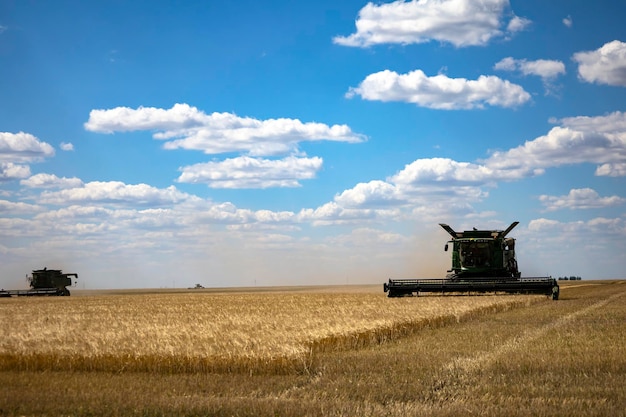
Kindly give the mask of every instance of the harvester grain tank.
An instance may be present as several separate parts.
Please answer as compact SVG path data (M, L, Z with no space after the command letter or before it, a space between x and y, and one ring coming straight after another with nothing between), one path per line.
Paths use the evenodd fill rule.
M67 287L72 286L72 277L78 280L78 274L74 273L63 273L62 270L57 270L44 268L39 270L33 270L31 276L27 278L31 288L27 290L4 290L0 291L0 297L21 296L70 296L70 291Z
M453 239L444 245L447 252L452 244L451 255L452 266L448 272L445 279L390 279L388 283L384 283L384 290L391 297L405 296L425 292L435 292L446 293L450 292L467 293L503 292L508 293L547 294L557 301L559 294L559 287L556 279L549 277L521 277L515 254L515 238L506 237L510 231L520 223L515 221L505 230L471 230L459 232L455 231L446 224L439 224Z

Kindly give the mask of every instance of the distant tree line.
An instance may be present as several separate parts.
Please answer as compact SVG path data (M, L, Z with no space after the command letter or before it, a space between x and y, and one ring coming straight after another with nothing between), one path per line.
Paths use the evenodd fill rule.
M563 277L558 277L558 280L568 280L573 281L580 280L583 279L579 276L568 276L570 277L565 276Z

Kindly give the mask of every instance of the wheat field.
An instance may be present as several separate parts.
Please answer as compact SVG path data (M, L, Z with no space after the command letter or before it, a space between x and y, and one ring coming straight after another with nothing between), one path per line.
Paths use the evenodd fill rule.
M426 297L388 300L381 292L352 293L312 291L308 292L228 293L149 293L71 297L49 297L0 300L0 369L48 370L155 371L163 372L232 371L281 373L306 370L316 352L353 348L398 338L425 326L457 321L488 311L499 311L515 306L525 305L546 298L541 296Z
M435 296L387 299L379 287L365 288L263 290L159 292L85 292L71 297L0 299L0 416L11 416L246 416L324 417L331 416L396 417L417 416L450 417L458 415L576 417L626 416L626 325L626 280L564 284L558 302L542 296Z

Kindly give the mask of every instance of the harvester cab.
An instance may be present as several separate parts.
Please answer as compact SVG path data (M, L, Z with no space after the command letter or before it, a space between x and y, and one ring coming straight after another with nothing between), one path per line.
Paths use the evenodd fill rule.
M417 294L421 292L435 292L478 293L495 292L537 294L543 294L551 296L555 301L559 297L559 287L557 281L551 277L521 277L515 254L515 239L507 236L520 222L515 221L505 230L480 230L476 229L458 232L446 224L439 224L452 238L444 247L447 252L452 245L451 256L452 266L448 271L445 279L391 279L382 287L389 297L396 297Z
M505 230L480 230L474 229L469 231L457 232L445 223L439 225L452 236L452 240L446 244L445 249L447 251L450 243L452 247L452 266L448 273L447 278L453 279L470 278L476 277L480 278L484 277L519 278L521 274L518 269L515 253L515 238L507 238L508 233L520 222L514 222Z

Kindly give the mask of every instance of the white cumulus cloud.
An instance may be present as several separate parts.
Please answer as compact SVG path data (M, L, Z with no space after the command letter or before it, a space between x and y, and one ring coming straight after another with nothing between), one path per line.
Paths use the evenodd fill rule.
M484 163L489 168L501 170L512 170L522 176L535 174L546 168L581 163L590 163L601 164L595 175L614 175L624 168L626 161L626 113L620 112L615 112L608 115L595 117L583 116L561 119L561 126L554 127L546 134L517 147L506 151L493 153Z
M626 162L617 162L613 163L609 163L603 164L598 166L596 170L595 175L600 176L621 177L626 176Z
M392 184L388 182L377 180L366 183L360 183L351 189L346 190L335 197L334 201L343 207L353 208L365 206L370 207L387 207L406 203L405 198L400 195L396 187Z
M44 210L44 208L39 206L26 203L22 202L14 202L6 200L0 200L0 214L4 215L11 214L23 215L26 213L35 213Z
M566 195L560 196L540 195L539 200L545 207L547 211L553 211L565 209L595 209L624 204L626 199L616 195L606 197L602 197L594 190L590 188L584 188L580 189L573 189Z
M283 159L274 160L243 156L235 158L227 159L223 161L219 161L195 164L181 168L182 173L178 179L179 182L190 183L203 183L212 188L258 188L281 187L296 187L300 186L299 180L315 178L316 173L320 170L323 162L319 157L308 158L291 156Z
M108 133L147 130L150 131L162 130L160 131L176 131L199 126L204 125L208 116L194 107L184 104L177 104L169 109L165 109L149 107L140 107L136 109L125 107L119 107L111 109L95 109L90 112L89 120L84 124L85 130L103 133Z
M573 240L584 240L588 242L588 246L591 248L598 243L612 245L611 240L616 239L622 243L626 233L626 221L621 218L613 218L598 217L585 221L562 222L557 220L543 218L535 219L529 222L528 229L533 235L538 234L545 234L549 241L562 242L563 244Z
M469 80L462 78L450 78L442 74L430 77L425 75L423 71L417 70L402 75L388 69L367 76L357 88L351 88L345 96L350 97L358 95L367 100L390 101L398 101L412 103L423 107L446 110L483 108L485 105L507 107L513 107L521 105L530 100L530 95L520 86L494 76L481 76L476 80Z
M329 223L333 220L344 223L348 218L359 219L365 222L391 218L398 219L404 216L416 216L423 217L436 211L440 213L468 209L468 203L483 200L488 195L480 188L492 184L507 173L497 173L482 165L455 161L444 158L431 158L429 159L419 159L407 165L401 170L384 181L378 180L358 184L336 195L332 203L328 203L309 213L315 219ZM450 198L454 198L454 204L450 203Z
M586 163L603 164L596 170L596 175L626 175L626 113L617 112L604 116L581 116L562 119L559 126L553 128L548 133L509 150L494 152L485 160L473 162L456 161L448 158L419 158L384 180L374 180L359 184L336 195L332 202L306 212L307 216L325 224L357 219L366 222L382 218L401 218L410 209L414 215L421 217L432 215L436 210L440 213L471 213L471 205L486 198L489 189L504 181L513 181L532 176L542 175L547 168ZM593 190L581 189L572 191L566 196L541 196L539 200L551 210L567 205L578 208L604 207L623 203L624 199L618 196L600 197ZM454 204L449 203L452 197Z
M60 178L53 174L39 173L19 182L25 186L31 188L44 188L48 189L55 188L74 188L82 186L83 182L78 178L65 178L67 177Z
M521 30L529 24L529 20L511 14L509 0L483 0L479 2L471 0L417 0L407 1L399 0L389 3L379 4L369 3L360 10L356 22L356 32L346 37L338 36L333 39L334 43L346 46L361 47L387 43L412 44L428 42L432 40L451 44L457 47L484 45L493 39L504 36L505 29L512 33ZM511 16L510 22L506 22L507 16Z
M516 16L514 16L509 22L507 26L507 31L511 33L514 33L522 31L532 24L532 23L529 19Z
M299 143L305 141L331 141L357 143L365 140L365 136L355 133L346 125L330 125L314 122L302 122L297 119L284 118L261 120L248 117L240 117L231 113L217 113L208 114L186 104L177 104L169 109L142 107L135 109L121 107L105 110L91 110L89 120L84 124L87 130L104 133L135 131L152 131L154 139L165 140L164 149L184 149L201 151L207 154L218 154L232 152L246 153L253 156L270 156L297 152Z
M562 23L567 27L571 27L573 26L573 22L572 17L568 15L567 17L563 18Z
M363 224L364 222L373 221L385 215L384 209L379 211L368 208L355 208L345 207L333 201L324 204L314 209L303 209L298 213L297 218L299 221L308 222L315 226L334 224ZM389 211L386 213L398 213L395 211ZM391 218L393 216L389 215L387 217Z
M622 42L618 40L614 40L605 44L595 51L585 51L574 54L573 58L579 65L578 70L579 78L590 83L605 84L615 86L626 86L626 43Z
M31 134L23 132L16 133L4 132L0 132L0 161L23 163L37 161L47 157L54 156L55 152L53 147L47 143L41 141Z
M0 162L0 182L13 180L17 179L26 178L31 175L30 167L26 165L16 164L9 162Z
M565 74L565 66L561 61L540 59L540 60L529 61L524 59L515 59L511 57L506 57L494 65L494 69L499 70L518 71L525 75L531 75L538 76L545 80L555 78L560 75Z
M128 185L118 181L111 181L107 182L94 181L85 184L79 187L69 188L58 191L44 191L40 197L41 203L66 205L69 204L78 204L93 203L123 205L125 204L134 205L156 206L169 205L182 202L193 197L178 190L173 186L161 189L145 184L132 184Z
M546 94L551 94L555 88L554 83L557 77L566 73L564 62L554 60L548 60L542 59L529 61L525 59L515 59L511 57L506 57L494 65L494 70L514 71L518 72L525 76L537 76L541 78Z
M493 180L495 176L493 171L485 166L477 164L465 162L459 162L446 158L428 158L424 159L419 159L409 164L402 170L389 179L394 183L410 185L410 184L439 183L465 183L484 184L485 182Z

